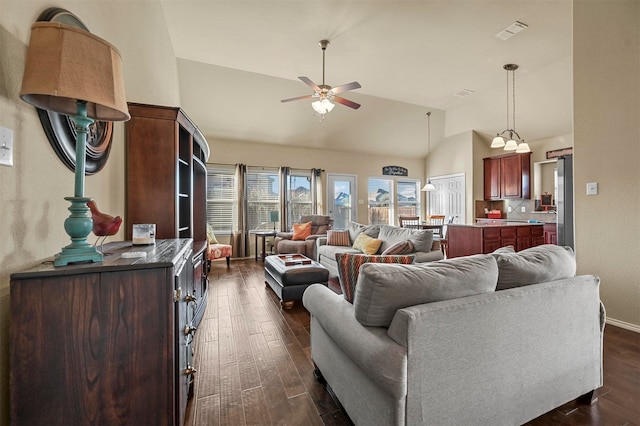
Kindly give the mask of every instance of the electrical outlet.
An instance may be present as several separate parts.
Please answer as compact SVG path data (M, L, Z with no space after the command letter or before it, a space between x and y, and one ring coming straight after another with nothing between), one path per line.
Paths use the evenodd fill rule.
M521 212L524 213L526 212L526 207L524 206L521 207Z
M508 213L511 213L512 211L512 207L510 206L508 206Z
M11 129L0 127L0 165L4 165L9 167L13 167L13 132Z

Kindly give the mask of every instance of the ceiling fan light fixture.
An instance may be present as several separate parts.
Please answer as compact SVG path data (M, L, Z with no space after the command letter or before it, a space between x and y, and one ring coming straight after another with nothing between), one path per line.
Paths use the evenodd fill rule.
M311 105L314 110L315 111L319 114L323 115L329 112L333 109L335 105L326 98L323 99L318 101L316 101L312 102Z

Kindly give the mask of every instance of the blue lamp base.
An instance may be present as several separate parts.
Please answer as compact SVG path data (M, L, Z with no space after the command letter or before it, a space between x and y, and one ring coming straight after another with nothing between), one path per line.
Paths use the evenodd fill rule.
M93 221L89 214L89 209L86 203L91 199L86 197L66 197L64 198L72 204L69 208L71 215L65 220L64 225L65 230L71 238L72 243L63 248L61 252L54 256L54 266L64 266L71 263L90 262L101 262L103 259L103 254L97 250L97 248L87 242L87 237L92 230Z

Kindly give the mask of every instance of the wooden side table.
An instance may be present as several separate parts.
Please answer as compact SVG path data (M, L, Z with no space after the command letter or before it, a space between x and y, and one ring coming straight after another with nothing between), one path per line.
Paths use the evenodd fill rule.
M255 260L258 261L258 237L261 237L262 241L262 251L261 258L263 262L265 258L266 248L266 237L273 237L277 235L277 231L273 230L254 230L249 233L254 234L255 238Z

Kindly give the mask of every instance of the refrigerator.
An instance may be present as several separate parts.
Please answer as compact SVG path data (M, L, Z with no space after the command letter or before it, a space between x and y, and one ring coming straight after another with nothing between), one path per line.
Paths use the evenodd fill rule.
M573 207L574 203L573 180L573 176L572 155L565 155L558 158L557 163L557 194L556 198L557 210L557 244L561 246L569 246L575 249L574 244L574 216Z

